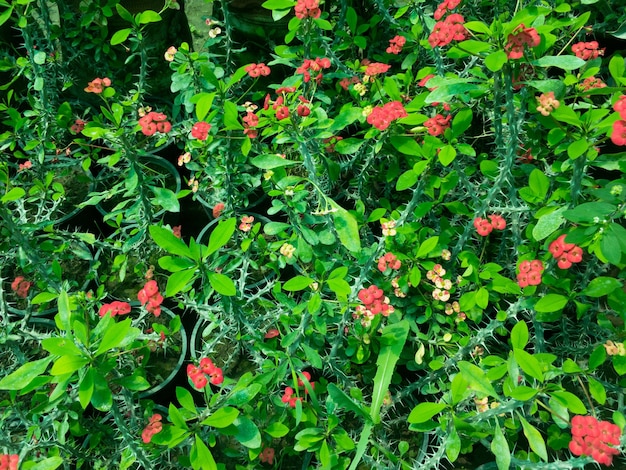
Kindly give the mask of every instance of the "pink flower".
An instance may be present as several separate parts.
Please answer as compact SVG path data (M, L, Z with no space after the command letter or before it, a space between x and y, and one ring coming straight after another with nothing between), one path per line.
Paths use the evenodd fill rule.
M19 462L19 454L0 454L0 470L17 470Z
M389 41L389 46L386 50L387 53L398 55L401 51L406 42L406 38L402 36L397 35Z
M15 294L19 297L24 299L28 296L28 292L32 284L28 281L22 276L17 276L11 284L11 288Z
M88 82L88 86L84 89L85 92L90 93L101 94L104 90L105 87L109 87L111 84L111 79L104 77L106 78L96 78L90 82Z
M268 463L269 465L273 465L273 460L275 455L275 451L272 447L268 447L263 449L263 450L259 455L259 459L261 463Z
M145 444L149 443L154 435L162 431L162 416L159 414L154 414L149 420L149 422L142 432L142 439Z
M438 114L424 122L424 125L427 129L429 134L433 136L437 136L441 135L448 129L450 125L451 115L445 116Z
M507 44L504 49L509 59L520 59L523 55L525 46L531 47L535 47L539 45L541 40L535 28L526 28L524 24L519 24L510 35L509 33Z
M160 306L163 301L163 298L158 289L158 286L155 280L149 280L144 286L138 293L138 300L145 306L148 311L156 316L160 316L161 310Z
M280 331L278 329L272 328L267 331L264 337L266 339L270 339L276 337L280 335Z
M221 214L225 207L225 204L222 202L218 202L212 209L212 214L214 218L218 218Z
M620 146L626 146L626 120L618 120L613 123L612 133L611 136L611 140L615 145Z
M255 64L254 63L249 65L245 68L245 70L251 78L256 78L260 76L268 76L271 72L270 68L263 63Z
M199 140L205 141L207 139L209 130L211 129L211 126L208 122L201 121L194 124L191 131L191 136Z
M600 56L604 55L605 48L599 50L599 45L597 41L592 41L588 42L579 42L573 45L572 46L572 52L579 58L585 60L594 59Z
M121 301L115 301L108 304L103 304L99 311L99 316L102 317L109 313L113 317L119 315L125 315L131 313L131 306L129 303Z
M447 45L453 41L463 41L466 37L466 31L464 25L464 17L457 13L449 15L445 20L436 23L428 39L429 44L433 47L439 47Z
M375 63L372 63L368 64L365 70L365 75L368 76L374 76L387 72L390 68L391 66L387 64L374 62Z
M321 14L321 10L319 8L319 0L298 0L298 1L294 9L295 16L300 19L304 19L309 17L315 19L319 18Z
M276 110L276 118L279 120L287 119L289 116L289 108L286 106L282 106Z

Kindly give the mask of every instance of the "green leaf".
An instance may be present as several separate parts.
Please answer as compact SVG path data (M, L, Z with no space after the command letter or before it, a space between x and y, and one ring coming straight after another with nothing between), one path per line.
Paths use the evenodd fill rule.
M304 276L298 275L285 282L283 286L283 290L290 291L299 291L308 288L314 281L314 279Z
M609 65L609 70L612 76L616 82L619 82L619 79L624 76L626 69L626 65L623 58L618 54L614 54L611 58Z
M58 376L72 373L80 369L88 363L89 359L85 357L81 356L62 356L55 362L50 372L51 375Z
M150 186L155 196L155 198L151 201L156 205L162 207L165 211L176 213L180 212L180 204L178 199L175 193L171 190L167 188L163 188L155 186Z
M531 448L542 460L547 461L548 458L547 453L545 442L539 431L525 420L520 414L519 418L522 425L524 434L526 437Z
M234 283L230 278L223 274L219 273L210 272L208 275L210 284L213 288L217 292L222 295L227 296L232 296L236 295L236 287Z
M149 227L149 232L152 238L157 245L168 253L188 258L193 258L192 254L187 245L179 238L175 236L171 230L160 226L153 225Z
M224 110L224 122L225 130L240 130L244 128L242 124L239 121L237 108L236 104L230 101L226 100L223 104Z
M246 417L238 416L232 425L236 428L236 433L233 434L235 438L244 446L250 448L259 448L262 443L260 431L254 422Z
M131 331L131 319L128 318L123 321L114 323L108 327L95 354L96 357L118 346L127 340L126 335L129 333L136 337L140 333L138 329L134 328Z
M572 55L561 55L559 56L544 56L532 62L534 66L535 65L542 67L556 67L565 70L574 70L584 66L586 62L584 60Z
M185 290L188 285L196 278L197 274L195 268L194 269L180 270L182 271L175 272L169 275L166 286L165 295L167 297L172 297L178 293Z
M591 202L578 205L574 209L568 210L563 213L564 217L574 223L588 223L593 222L596 217L602 219L608 216L617 209L615 205L601 202Z
M343 246L351 252L359 252L361 247L358 224L355 217L330 199L330 203L334 210L332 213L335 229Z
M351 154L355 154L365 142L363 139L351 138L347 138L337 142L335 145L335 151L340 154L345 155Z
M495 422L496 426L490 448L496 459L498 470L510 470L511 453L506 439L500 427L498 420L496 418Z
M279 438L283 437L289 433L290 428L287 426L279 422L274 422L267 426L264 430L269 435L274 438Z
M448 436L446 442L446 455L448 459L451 463L456 461L460 452L461 448L461 442L460 437L455 427L452 427L448 432Z
M348 282L343 279L337 279L329 279L325 282L331 290L336 294L338 298L345 299L349 296L351 292L351 288Z
M527 352L521 349L514 349L513 351L515 360L523 371L528 375L532 377L541 382L543 382L544 378L541 365L539 361L534 356Z
M212 106L215 97L215 93L198 93L192 98L191 102L195 103L196 107L195 110L198 121L204 121L210 110Z
M275 154L263 154L265 155L260 155L251 159L251 163L256 167L265 170L289 166L300 164L301 162L286 159L279 156Z
M209 449L200 438L198 434L196 434L194 443L191 450L190 457L191 463L194 470L218 470L217 465Z
M56 456L52 456L54 457L49 457L39 461L33 466L29 467L32 470L54 470L61 466L64 462L63 458Z
M447 166L453 162L456 157L457 153L455 148L451 145L447 145L440 149L438 154L438 158L440 162L443 166Z
M372 403L370 413L373 423L377 425L380 421L380 409L389 387L396 364L404 347L407 337L409 329L409 324L407 320L403 320L397 323L388 325L384 328L380 339L381 347L377 361L377 371L374 380L374 388L372 394Z
M270 222L265 224L263 228L264 229L264 233L271 236L276 235L292 227L292 225L287 223L279 222Z
M585 139L580 139L573 142L569 145L567 149L568 157L571 159L575 159L579 157L585 153L588 149L590 147L589 142Z
M181 406L192 413L196 415L197 411L194 400L192 395L186 388L177 386L175 391L177 399Z
M567 304L569 299L563 295L557 294L547 294L538 301L535 305L535 311L544 313L548 312L554 312L562 310Z
M158 22L162 19L160 15L156 12L152 10L146 10L137 15L137 23L141 25L141 24L145 24Z
M21 198L26 194L25 190L19 187L14 187L5 194L0 201L4 203L17 200Z
M421 403L414 407L410 413L408 417L407 421L412 424L418 423L422 423L426 422L439 413L444 410L448 406L444 403L437 403L427 402L425 403Z
M212 414L203 420L201 424L212 427L217 428L225 428L229 426L234 423L234 422L240 414L239 410L235 408L231 407L224 407L218 409Z
M534 169L531 173L529 179L529 187L538 198L543 199L545 198L549 189L550 185L550 180L542 171L538 169Z
M417 182L418 176L412 169L410 169L401 174L398 178L396 185L396 191L402 191L411 188Z
M533 398L537 395L538 391L537 389L525 386L518 386L511 390L509 394L511 398L520 401L527 401Z
M110 410L112 406L112 394L109 388L105 377L100 374L94 374L94 392L92 396L91 403L96 409L102 411L106 412Z
M485 59L485 64L488 69L493 72L496 72L502 69L503 65L507 62L508 58L505 52L501 50L492 53L488 55Z
M597 380L590 376L587 376L587 378L589 389L591 396L601 405L605 405L607 396L606 394L606 390L602 384Z
M484 371L474 364L464 361L459 361L458 367L465 380L468 382L470 389L495 398L498 398L497 394L490 381L486 376Z
M428 256L436 247L439 241L439 236L435 236L425 240L423 243L421 243L416 255L416 258L422 258Z
M266 0L261 6L266 9L271 10L277 10L290 9L297 4L292 0Z
M79 385L79 401L83 409L86 409L90 402L93 395L94 389L94 376L97 372L93 367L89 367L85 375L81 381Z
M462 108L454 117L452 121L451 128L453 132L454 137L458 137L464 133L471 125L473 117L473 113L471 108L467 107L468 108Z
M570 392L564 391L555 391L550 393L551 396L557 399L567 407L572 413L577 414L583 415L587 413L587 409L581 400L577 396Z
M114 33L110 41L111 45L117 45L123 43L128 37L132 29L128 28L124 28L124 29L119 30Z
M233 217L223 221L220 221L215 229L211 232L208 244L208 248L205 256L207 257L215 252L228 243L228 242L235 231L236 225L236 218Z
M352 412L360 418L366 421L370 421L370 416L361 404L356 402L342 390L337 387L334 383L329 383L327 389L329 395L332 399L339 407Z
M520 349L524 349L528 342L529 336L529 332L528 327L525 321L520 321L512 328L511 333L511 345L515 348Z
M595 298L604 296L608 295L617 289L622 288L622 282L615 278L609 277L598 277L593 279L585 289L581 292L581 296L582 295Z
M50 338L46 338L41 341L41 344L44 349L54 355L61 356L66 355L70 355L81 356L82 352L73 342L70 338L66 337L54 337Z
M12 373L4 377L0 381L0 390L19 390L25 388L36 378L44 373L52 359L51 356L31 362L29 362L21 366Z
M542 215L533 229L532 233L533 237L536 241L540 241L546 238L559 229L565 220L562 214L567 209L563 208L560 208L549 213Z
M413 137L401 136L395 135L390 137L390 141L394 148L399 151L407 155L414 156L422 156L423 154L422 149Z

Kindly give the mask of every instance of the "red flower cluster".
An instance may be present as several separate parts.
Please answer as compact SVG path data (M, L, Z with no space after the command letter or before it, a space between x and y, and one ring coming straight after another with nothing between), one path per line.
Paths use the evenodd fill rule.
M113 317L119 315L125 315L131 313L131 306L129 303L121 301L115 301L107 304L103 304L99 311L99 316L104 317L108 312Z
M187 365L187 375L192 382L195 388L200 390L206 387L209 382L214 385L222 384L224 379L222 369L218 367L216 367L210 358L205 357L200 360L199 367L192 364Z
M401 263L393 253L388 252L383 255L378 261L378 268L381 272L385 272L388 268L389 269L397 270L401 268Z
M350 85L356 84L361 82L357 76L352 76L351 78L347 77L342 79L339 83L339 84L344 91L348 90Z
M507 224L504 218L499 215L492 214L488 216L488 219L485 219L478 217L474 219L473 224L477 231L478 235L485 237L489 235L493 230L504 230Z
M154 435L158 433L162 430L162 416L159 414L153 414L148 423L142 432L142 439L145 444L149 443Z
M298 0L298 1L294 9L295 11L295 16L300 19L304 19L310 17L315 19L319 18L321 14L321 10L319 8L319 0Z
M438 114L424 122L424 125L427 129L429 134L433 136L438 136L443 134L450 126L451 115L445 116Z
M594 77L588 77L583 80L584 81L576 86L582 91L587 91L591 89L599 88L603 88L607 86L600 78Z
M569 448L572 453L577 456L585 455L590 456L597 462L609 466L612 464L613 455L619 455L619 449L609 445L620 446L621 429L616 425L607 421L603 421L599 422L595 417L578 415L573 417L571 422L572 430L572 439L569 444Z
M605 48L599 49L599 43L596 41L585 42L583 41L572 45L572 52L579 58L585 60L594 59L600 56L604 56Z
M318 57L313 60L309 59L305 59L302 65L296 69L296 73L304 75L304 83L309 82L311 78L310 72L319 72L315 78L316 82L320 83L323 77L322 70L330 68L331 64L330 60L327 58L320 58Z
M521 261L519 268L520 272L517 276L518 284L523 288L529 285L535 286L540 284L542 279L541 278L544 267L542 261L538 260L526 261Z
M439 20L446 14L448 10L452 10L458 6L461 0L446 0L440 4L437 8L434 14L434 19Z
M259 117L249 110L244 118L242 119L244 123L244 129L243 133L251 139L256 138L258 134L258 130L252 129L257 126L259 122Z
M205 141L207 139L209 130L211 129L211 124L201 121L194 124L191 130L191 136L199 140Z
M406 42L406 38L402 36L397 35L389 41L389 45L386 51L388 53L397 55L398 54L402 51L402 49Z
M246 66L245 70L251 78L256 78L260 76L268 76L271 72L270 68L263 63L257 64L253 63L247 66Z
M562 269L567 269L571 267L572 263L578 263L582 261L583 250L575 244L565 242L566 235L561 235L549 245L549 250L554 258L558 260L558 267Z
M0 454L0 470L17 470L19 461L19 454Z
M111 84L111 80L106 77L104 78L95 78L92 82L88 82L88 86L84 90L85 92L90 93L101 94L104 90L105 87L109 87Z
M222 202L218 202L212 209L212 214L214 218L218 218L221 214L225 207L225 204Z
M614 144L620 146L626 145L626 95L622 95L618 100L613 106L613 109L620 114L620 120L615 121L613 124L613 130L611 135L611 139Z
M311 111L309 106L307 105L311 102L302 96L297 97L301 103L297 107L297 112L298 116L302 117L306 117L309 116Z
M391 66L383 63L374 62L372 63L368 63L365 70L365 75L370 77L378 75L387 72Z
M526 28L524 24L522 23L514 29L512 33L508 35L508 39L504 49L509 59L518 59L522 57L524 52L524 46L535 47L539 45L541 40L535 28Z
M167 121L167 117L164 113L150 112L140 118L138 122L141 127L142 133L147 136L153 136L157 131L161 133L168 133L172 127L171 123Z
M433 30L429 36L428 41L432 48L444 46L450 43L454 40L461 41L466 38L466 31L464 25L464 17L457 13L449 15L444 21L437 22L434 27Z
M286 386L283 397L281 397L281 401L286 404L287 404L292 408L296 408L296 402L298 401L302 402L302 396L294 396L295 391L292 387ZM310 384L313 389L315 388L315 382L311 382L311 374L305 371L301 373L307 380ZM297 383L299 388L304 389L305 396L308 393L308 389L305 388L303 380L299 378Z
M74 123L70 128L70 132L77 134L81 132L84 128L86 124L86 121L80 119L76 119Z
M358 297L364 305L358 307L363 307L368 313L358 308L356 309L362 314L367 317L372 317L380 313L384 316L389 316L390 313L393 313L394 309L389 303L389 298L384 296L383 291L374 284L366 289L361 289L358 294Z
M388 128L392 121L408 116L400 100L386 103L382 106L378 106L374 108L367 118L367 122L382 131Z
M259 459L261 463L267 463L271 465L273 465L273 460L275 455L275 451L272 447L268 447L263 449L263 450L259 455Z
M28 292L32 284L28 281L22 276L17 276L11 284L11 288L16 295L21 298L25 298L28 296Z
M152 313L157 317L161 315L161 305L163 301L163 296L160 294L156 280L149 280L144 286L138 293L138 299L142 305L145 305L147 310Z

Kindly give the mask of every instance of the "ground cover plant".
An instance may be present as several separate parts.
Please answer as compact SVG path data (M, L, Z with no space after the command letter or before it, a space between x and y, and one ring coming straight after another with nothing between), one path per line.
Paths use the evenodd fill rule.
M625 465L626 309L626 178L626 110L625 15L603 1L485 2L477 1L267 0L255 10L235 2L214 2L199 47L163 32L179 21L185 5L169 0L139 7L114 0L92 2L0 1L1 49L0 160L0 468L387 469L570 469ZM241 13L247 8L258 13L253 21Z

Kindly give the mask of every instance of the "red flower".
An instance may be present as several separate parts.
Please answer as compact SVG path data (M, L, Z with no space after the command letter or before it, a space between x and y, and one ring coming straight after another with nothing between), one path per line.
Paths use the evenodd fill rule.
M298 116L302 117L306 117L309 116L311 111L309 107L304 104L300 104L297 108L297 112Z
M392 101L382 106L378 106L374 108L367 118L367 122L382 131L388 128L392 121L408 116L401 102L397 101Z
M267 331L264 337L266 339L270 339L276 337L280 335L280 331L278 329L272 328Z
M450 127L451 114L446 117L440 114L438 114L424 122L424 125L427 129L429 134L433 136L437 136L441 135Z
M225 207L225 204L222 202L218 202L212 209L212 214L214 218L218 218L221 214Z
M402 50L402 49L406 42L406 38L402 36L397 35L389 41L389 46L386 50L387 53L395 54L399 54Z
M99 311L99 316L102 317L109 313L113 317L117 315L125 315L131 313L131 306L129 303L121 301L115 301L108 304L103 304Z
M247 112L246 116L242 119L244 123L247 127L255 127L258 125L259 121L259 117L255 114L252 112Z
M203 141L207 139L209 130L211 129L211 126L208 122L201 121L194 124L191 131L191 135L195 138Z
M428 39L429 44L433 47L444 46L450 43L454 40L461 41L466 38L466 31L464 25L464 19L462 15L458 14L451 14L445 20L436 23Z
M613 123L613 127L611 136L611 140L615 145L620 146L626 146L626 120L618 120Z
M319 18L321 14L321 10L319 8L319 0L298 0L298 1L294 9L295 16L300 19L304 19L308 17L315 19Z
M28 292L32 284L28 281L22 276L17 276L14 280L11 285L11 289L14 291L17 296L21 298L25 298L28 296Z
M150 112L138 119L138 123L140 126L143 134L147 136L153 136L157 131L161 133L167 133L171 130L172 126L167 120L167 116L164 113Z
M573 45L572 46L572 52L579 58L585 60L594 59L600 56L604 55L604 48L599 50L599 45L597 41L592 41L588 42L579 42Z
M156 316L160 316L161 310L160 306L163 300L163 296L159 293L158 286L155 280L149 280L144 286L138 293L138 299L142 305L145 305L148 311Z
M267 447L259 454L259 459L261 463L267 463L271 465L273 464L273 460L275 455L275 451L273 448Z
M613 105L613 109L620 114L620 116L622 120L626 120L626 95L623 95L619 97L619 99Z
M268 76L271 72L270 68L263 63L255 64L254 63L247 66L245 70L251 78L256 78L260 76Z
M478 217L474 219L473 224L476 229L478 234L483 237L487 236L491 233L493 229L493 225L489 221L489 220Z
M385 255L378 259L378 268L381 272L385 272L388 269L392 269L397 270L401 268L401 263L393 253L386 253Z
M391 66L387 64L379 63L375 62L368 65L367 66L365 71L365 75L369 76L373 76L381 74L386 72L389 70Z
M541 40L535 28L526 28L524 24L519 24L510 35L509 33L507 44L504 49L509 59L518 59L522 57L524 52L524 46L535 47L539 45Z
M610 446L607 444L620 445L621 429L617 426L609 422L605 421L600 422L595 418L591 416L581 416L577 415L572 418L572 439L569 444L570 451L575 455L589 455L597 462L609 466L612 464L613 455L619 455L619 449Z
M19 462L19 454L0 454L0 470L17 470Z
M506 220L502 217L499 215L493 214L488 216L491 222L491 224L495 230L504 230L506 227Z
M77 134L81 132L84 128L86 124L86 121L80 119L76 119L74 124L71 126L70 131Z
M85 92L90 93L101 94L104 90L105 87L109 87L111 84L111 80L106 77L104 78L96 78L90 82L88 82L88 86L84 89Z
M182 238L182 227L183 226L180 225L172 227L172 233L178 238Z
M286 106L282 106L276 110L276 116L278 120L282 120L288 118L289 116L289 108Z
M158 433L162 430L162 416L159 414L154 414L149 420L149 422L142 432L142 439L144 443L149 443L154 435Z

